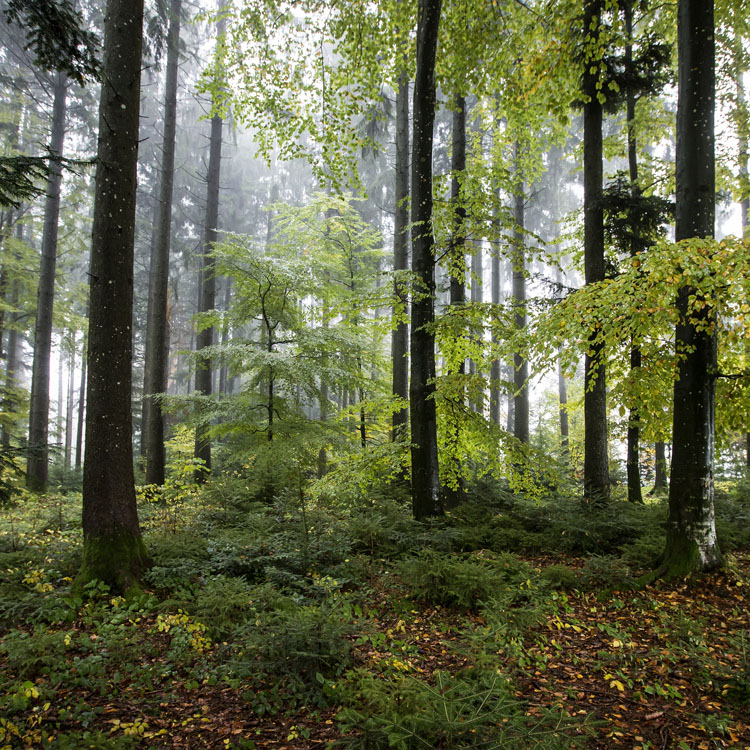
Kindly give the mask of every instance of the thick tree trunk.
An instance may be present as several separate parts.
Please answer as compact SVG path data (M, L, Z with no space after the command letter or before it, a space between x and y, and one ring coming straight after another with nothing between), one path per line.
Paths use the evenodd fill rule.
M713 470L714 458L715 390L717 342L710 302L698 312L691 309L690 298L697 291L689 286L679 290L677 303L680 319L675 332L676 349L680 357L674 390L673 443L666 547L659 573L671 578L717 567L723 564L715 532ZM713 0L678 0L678 93L676 171L676 240L713 237L715 216L714 130L715 80Z
M211 120L211 125L207 179L206 217L202 259L199 311L204 312L215 309L215 262L210 253L218 237L219 199L223 121L220 116L214 115ZM196 429L195 457L203 462L204 470L196 470L195 479L199 482L205 481L207 474L211 469L211 446L208 434L208 424L204 422ZM202 396L210 396L212 392L212 373L210 357L202 357L197 361L195 377L195 391ZM208 327L197 333L196 348L198 352L213 345L214 335L214 327ZM219 20L218 33L223 34L223 20Z
M47 180L42 250L34 334L34 353L32 369L28 441L30 452L27 464L27 487L33 491L46 492L48 480L48 439L50 362L55 278L57 254L58 225L60 206L60 190L62 179L62 167L59 162L51 161ZM62 73L56 73L53 88L54 97L50 149L51 153L62 156L64 139L67 102L67 77Z
M164 125L156 240L151 261L150 293L145 352L143 413L142 423L146 478L148 484L163 485L165 473L164 420L161 404L152 397L166 391L168 354L168 288L175 150L177 98L177 82L182 0L171 0L169 26L167 41L167 58L164 109Z
M514 202L514 213L515 225L513 234L512 277L512 284L514 308L514 326L518 333L524 332L526 325L526 287L525 264L525 204L524 183L521 176L519 143L515 142L514 155L516 178ZM529 443L529 421L528 360L517 351L514 355L514 437L523 443Z
M414 517L419 520L443 514L438 461L436 406L434 399L436 370L434 333L431 329L434 319L435 279L434 239L432 223L432 160L435 107L435 62L442 0L418 0L417 61L413 103L412 194L411 206L412 226L412 268L414 279L411 315L411 347L410 415L412 450L412 500Z
M584 63L583 92L585 99L583 112L584 126L584 258L586 284L594 284L605 279L602 185L603 173L602 132L602 105L598 98L597 84L599 75L595 59L586 59ZM585 358L585 385L584 408L585 430L584 463L584 502L598 504L608 502L610 496L607 423L605 361L603 342L595 341L599 332L593 331L590 346ZM584 0L584 30L589 41L595 49L601 23L601 0Z
M134 485L131 400L132 351L133 258L138 149L143 0L108 0L105 18L98 148L91 259L86 446L83 485L83 559L78 584L98 578L121 592L131 588L149 561L139 529Z
M665 443L661 440L654 443L655 463L655 479L653 491L666 491L668 487L667 476L667 469Z
M404 272L408 270L409 179L409 103L408 99L409 85L406 73L402 73L399 78L396 105L396 146L394 240L394 272ZM409 396L408 323L404 321L396 324L392 334L392 394L408 403ZM409 411L407 407L394 412L392 422L392 436L394 440L405 439L408 428ZM402 316L408 308L408 290L406 282L402 279L396 281L394 291L398 304L399 312Z

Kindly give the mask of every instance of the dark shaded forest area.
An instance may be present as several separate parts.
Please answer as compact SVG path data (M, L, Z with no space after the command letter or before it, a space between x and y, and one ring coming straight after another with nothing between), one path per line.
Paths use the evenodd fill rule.
M0 748L436 748L704 750L750 747L750 207L749 150L750 19L742 0L492 0L378 0L0 0Z

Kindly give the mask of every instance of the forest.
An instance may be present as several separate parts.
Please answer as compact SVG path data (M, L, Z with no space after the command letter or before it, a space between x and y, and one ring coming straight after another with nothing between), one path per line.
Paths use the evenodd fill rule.
M740 0L0 0L0 750L23 748L538 749L708 750L750 748L750 15Z

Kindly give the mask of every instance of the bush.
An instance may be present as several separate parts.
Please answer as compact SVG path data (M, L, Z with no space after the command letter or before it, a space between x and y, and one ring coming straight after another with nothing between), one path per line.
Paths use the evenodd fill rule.
M524 714L522 706L514 697L511 684L494 670L474 670L454 677L446 672L435 672L430 683L408 676L399 676L390 680L379 679L362 670L351 674L342 690L347 704L337 717L344 731L350 733L342 740L347 747L377 750L396 747L404 750L438 747L448 750L483 747L501 747L505 750L559 749L584 746L589 738L580 731L587 729L586 725L565 718L558 712L547 712L531 720Z
M418 556L399 563L395 570L410 588L413 596L426 602L476 610L481 602L496 596L514 582L536 576L531 568L516 557L508 553L493 557L475 555L445 556L430 550L424 550Z

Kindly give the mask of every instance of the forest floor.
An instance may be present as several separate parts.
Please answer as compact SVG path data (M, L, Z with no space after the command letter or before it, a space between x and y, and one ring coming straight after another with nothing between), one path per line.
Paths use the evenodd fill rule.
M403 551L375 556L373 529L362 532L363 516L333 528L305 531L306 551L293 531L269 532L280 509L226 514L203 506L191 513L147 507L145 524L156 563L143 596L128 602L96 583L79 599L69 589L80 540L72 520L80 507L76 497L4 513L0 533L0 748L30 747L95 748L163 747L176 748L630 748L640 750L750 748L750 552L736 547L725 570L690 581L638 587L615 555L582 555L567 551L511 553L470 543L453 529L431 530L439 545L453 544L454 551L405 552L424 542L403 518L390 531ZM357 540L370 540L366 554ZM231 533L219 521L231 518ZM206 523L218 531L212 541ZM630 538L643 547L643 535Z

